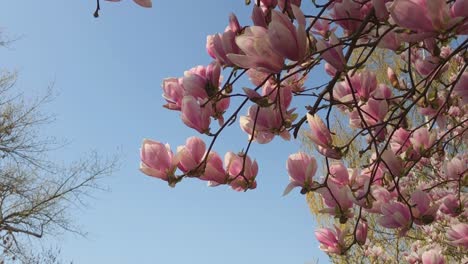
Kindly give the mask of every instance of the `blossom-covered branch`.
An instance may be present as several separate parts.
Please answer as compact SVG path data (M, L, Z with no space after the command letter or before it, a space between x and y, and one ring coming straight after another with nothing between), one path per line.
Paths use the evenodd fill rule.
M201 138L192 137L174 153L168 145L145 139L141 152L141 170L146 174L167 181L172 187L187 177L207 181L209 186L229 185L236 191L255 189L259 165L247 155L253 143L268 144L277 136L285 140L299 137L299 131L313 143L317 152L315 156L302 152L291 154L286 162L290 180L285 190L286 195L299 186L301 194L314 193L324 202L322 212L336 221L334 228L319 229L316 234L323 250L331 255L346 254L355 247L360 247L369 259L379 256L390 259L368 235L370 228L415 242L402 254L396 253L411 263L440 263L466 260L468 245L467 205L468 157L466 150L468 119L468 79L467 64L468 2L464 0L360 0L313 1L314 10L301 7L301 0L256 0L252 9L252 25L242 26L232 13L225 32L207 36L206 49L213 62L206 66L198 66L186 71L182 77L164 79L162 87L167 109L180 112L183 124L212 139L208 149ZM225 153L224 163L214 149L224 130L232 126L236 120L248 136L245 151ZM385 80L377 77L370 60L374 54L383 51L398 57L402 64L397 67L390 61ZM333 128L334 123L346 124L351 135L346 141L338 140L340 136ZM307 82L319 73L328 74L329 80L322 85L314 87ZM253 87L242 87L237 83L246 76ZM223 85L222 71L230 72ZM425 235L427 239L423 242L417 238ZM231 99L241 97L240 103Z

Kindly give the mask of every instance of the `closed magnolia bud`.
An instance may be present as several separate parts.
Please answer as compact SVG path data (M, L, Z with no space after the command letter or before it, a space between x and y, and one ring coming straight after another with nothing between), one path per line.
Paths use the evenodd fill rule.
M399 83L397 76L393 70L392 68L388 67L387 70L387 76L392 86L398 89L400 88Z
M224 88L224 92L227 94L228 94L232 93L233 89L232 84L226 84Z
M356 234L356 238L357 242L361 245L364 245L366 241L367 237L368 227L367 221L365 219L361 219L357 227Z

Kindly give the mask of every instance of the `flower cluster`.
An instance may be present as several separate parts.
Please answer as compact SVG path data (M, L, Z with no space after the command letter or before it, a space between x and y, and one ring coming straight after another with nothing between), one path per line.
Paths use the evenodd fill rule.
M298 186L300 193L317 195L323 205L320 212L336 222L333 229L324 227L315 232L322 250L333 256L346 254L358 247L365 258L404 261L411 263L448 263L452 261L466 262L468 246L468 214L465 209L468 205L468 156L466 152L468 139L468 77L467 64L468 42L463 35L468 34L468 0L351 0L313 1L316 10L305 10L299 1L282 1L260 0L252 7L252 26L241 26L235 15L231 15L225 32L207 36L206 50L214 61L208 66L198 66L186 72L183 77L165 79L163 83L164 98L168 109L181 112L181 119L185 125L212 138L208 149L200 138L191 137L174 155L168 146L148 139L143 142L141 170L146 174L165 180L172 186L188 176L207 181L211 187L226 183L236 190L255 189L258 166L247 154L253 142L265 145L278 136L285 140L297 137L300 132L313 143L317 155L301 152L290 155L286 163L290 181L283 194L288 194ZM247 150L242 154L226 153L224 161L211 150L224 129L232 124L239 119L240 127L248 136ZM401 255L399 244L395 251L387 250L378 243L376 234L408 242ZM391 58L383 76L379 74L370 58L379 52ZM307 83L316 69L324 70L331 78L317 87ZM236 87L239 79L248 76L252 87ZM236 106L229 100L234 96L242 98ZM229 72L229 76L223 83L221 71ZM211 122L212 118L219 120L217 128ZM334 123L346 128L339 130Z
M244 154L237 154L230 152L226 153L224 159L224 167L221 157L215 152L211 151L207 151L205 143L199 138L195 137L191 137L186 140L186 145L178 147L175 155L172 151L169 145L147 139L144 140L141 150L141 159L140 170L147 175L166 181L173 187L184 176L191 177L195 177L208 182L208 186L217 186L223 184L229 184L234 190L241 191L257 188L255 179L258 172L258 166L256 161ZM175 175L177 168L183 173L181 177Z

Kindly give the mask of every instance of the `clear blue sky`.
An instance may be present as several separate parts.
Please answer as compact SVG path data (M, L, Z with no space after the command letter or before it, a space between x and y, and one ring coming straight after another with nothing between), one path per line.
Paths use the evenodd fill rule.
M139 148L143 137L170 143L173 148L183 144L186 138L197 133L182 124L178 113L163 109L160 84L164 77L183 75L183 71L200 64L206 65L211 61L205 50L206 35L224 31L230 11L238 14L242 25L249 23L250 8L243 5L244 0L167 1L154 0L153 9L141 9L130 0L119 3L102 3L101 17L95 20L92 16L95 6L95 0L66 1L60 0L0 1L0 28L11 38L19 38L9 49L0 49L0 68L19 70L17 87L32 96L43 93L52 82L59 96L44 109L57 115L57 120L43 133L72 142L54 154L58 161L69 162L75 160L92 150L108 155L122 153L120 170L101 182L112 191L98 193L89 202L89 208L72 213L72 218L89 234L87 238L70 235L60 237L63 258L78 264L97 263L161 263L165 264L200 263L233 263L310 263L319 257L321 263L327 263L327 256L319 252L314 233L314 223L303 196L296 191L285 197L280 196L288 181L285 165L286 157L300 148L299 141L285 142L278 138L268 145L254 144L251 153L259 162L258 189L244 193L238 193L226 187L209 188L201 181L185 180L172 190L163 182L139 173ZM248 138L235 124L221 139L223 144L217 144L215 148L222 156L227 150L240 151Z

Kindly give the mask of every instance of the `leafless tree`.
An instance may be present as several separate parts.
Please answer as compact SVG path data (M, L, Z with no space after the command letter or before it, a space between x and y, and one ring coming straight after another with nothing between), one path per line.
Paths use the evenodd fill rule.
M69 214L72 210L84 206L84 199L92 192L102 188L98 185L98 180L104 176L110 174L116 167L116 159L102 159L96 154L92 154L81 160L67 166L60 165L50 160L48 156L52 150L61 146L58 141L41 133L41 129L54 120L50 116L44 115L40 108L52 98L52 93L48 93L44 96L28 101L26 95L15 90L16 73L2 72L0 77L0 246L3 250L0 254L0 263L59 263L58 257L54 256L54 251L46 250L44 254L39 255L33 249L38 247L46 236L53 237L64 232L82 233L70 219Z

